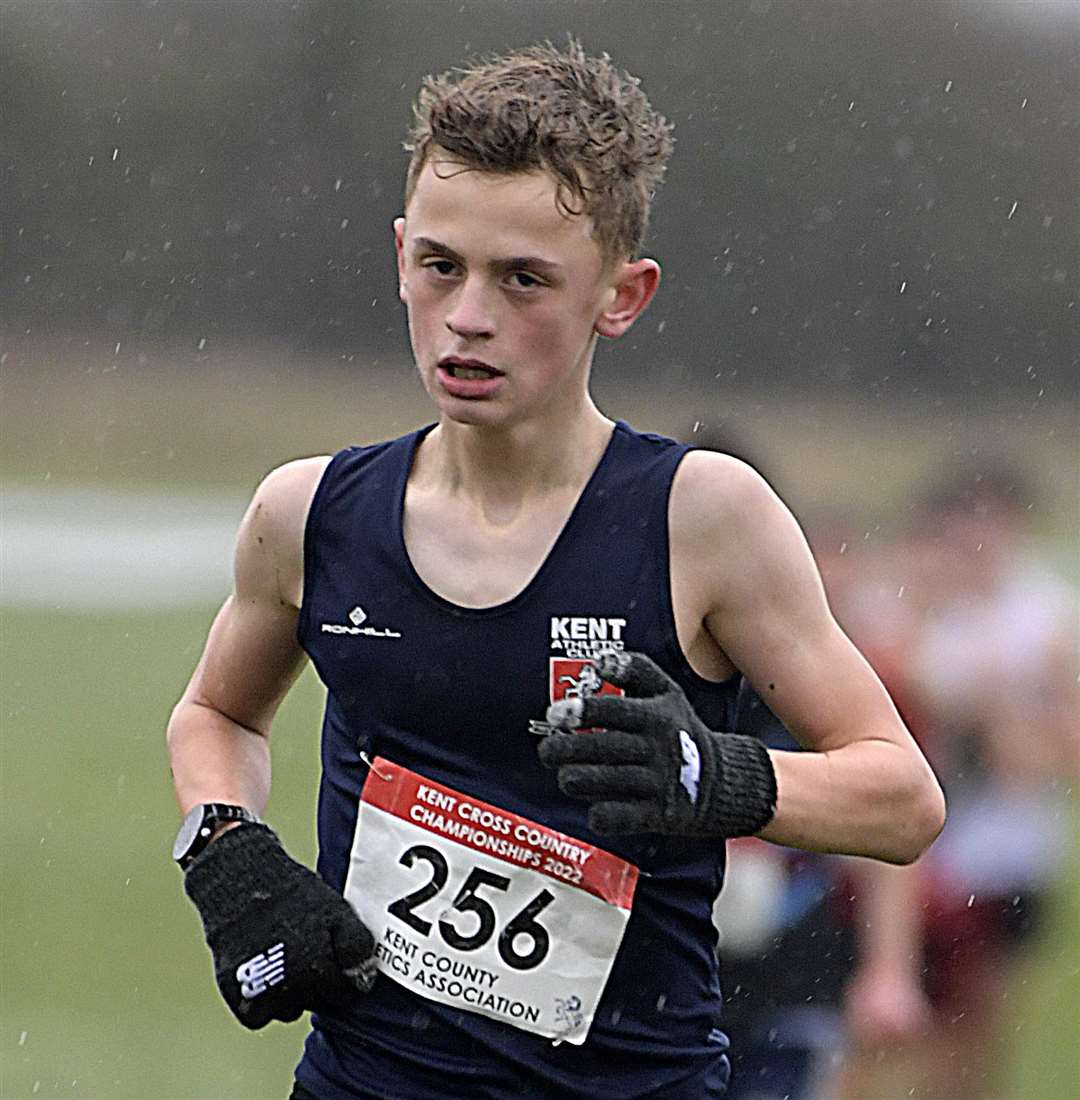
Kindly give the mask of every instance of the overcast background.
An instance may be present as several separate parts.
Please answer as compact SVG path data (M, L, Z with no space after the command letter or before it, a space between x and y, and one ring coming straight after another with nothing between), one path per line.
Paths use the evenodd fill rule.
M1080 5L1066 0L675 0L569 3L564 0L314 0L310 2L139 0L4 0L0 52L3 339L22 350L29 335L92 334L106 343L200 350L256 339L299 352L400 360L404 329L394 290L388 227L398 211L406 158L400 147L419 78L477 53L573 33L641 77L656 107L675 123L678 147L655 211L649 250L665 264L665 283L646 320L620 348L621 377L666 370L683 382L752 377L755 386L822 389L888 400L1073 400L1080 384L1077 293L1080 240Z

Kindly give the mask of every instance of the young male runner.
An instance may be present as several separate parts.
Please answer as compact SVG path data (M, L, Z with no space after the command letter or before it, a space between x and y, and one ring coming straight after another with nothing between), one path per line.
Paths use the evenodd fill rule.
M247 1027L315 1012L294 1095L338 1098L573 1097L596 1092L674 1100L723 1095L727 1069L710 911L723 877L725 837L754 833L782 844L911 862L942 828L943 798L878 680L831 619L813 561L792 515L747 466L613 423L593 404L587 384L597 338L622 336L651 301L660 267L639 253L650 201L671 149L670 129L630 77L572 47L528 49L425 84L418 103L403 215L393 229L415 363L439 414L436 424L391 442L283 465L261 484L238 533L234 590L213 624L204 655L169 725L176 794L186 818L176 845L188 892L202 914L222 995ZM290 860L268 827L253 820L270 793L270 719L308 655L328 687L319 811L319 876ZM812 753L779 753L731 730L740 671Z

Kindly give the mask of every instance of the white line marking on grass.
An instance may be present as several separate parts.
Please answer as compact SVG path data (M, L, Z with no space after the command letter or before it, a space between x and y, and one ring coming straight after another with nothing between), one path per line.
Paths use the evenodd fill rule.
M233 542L246 502L240 498L189 493L157 494L151 492L70 488L43 489L9 485L0 488L0 606L64 610L177 607L204 604L223 598L229 592Z

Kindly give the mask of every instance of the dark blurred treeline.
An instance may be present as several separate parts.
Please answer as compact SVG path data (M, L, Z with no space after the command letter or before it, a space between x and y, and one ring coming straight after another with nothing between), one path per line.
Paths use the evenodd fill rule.
M675 365L687 379L753 378L756 384L842 389L856 396L1072 399L1080 388L1080 204L1080 5L1062 0L591 0L371 0L193 2L184 0L7 0L0 7L0 242L4 329L10 334L87 332L166 343L271 338L302 351L380 354L404 347L404 327L394 291L389 222L398 211L406 158L400 147L419 79L473 54L573 33L641 77L655 105L676 123L677 151L655 212L649 249L666 265L662 293L619 357L631 377Z

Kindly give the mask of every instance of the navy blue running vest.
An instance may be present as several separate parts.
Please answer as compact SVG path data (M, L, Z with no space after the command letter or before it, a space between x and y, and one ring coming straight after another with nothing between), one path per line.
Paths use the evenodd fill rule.
M444 1100L449 1097L563 1098L605 1095L691 1100L722 1095L727 1076L726 1039L718 1027L721 1000L711 912L724 875L723 842L653 836L603 837L588 829L585 803L565 797L537 757L538 727L552 698L553 658L582 652L607 637L650 655L682 685L699 715L712 729L733 729L739 678L717 685L692 671L677 642L670 592L668 506L672 478L688 447L620 423L546 560L520 593L506 603L483 609L462 608L437 595L417 576L403 538L403 501L412 460L429 427L387 443L346 449L331 459L313 500L306 528L304 593L297 634L328 690L322 737L322 776L318 806L319 872L335 889L343 889L368 762L378 755L440 783L614 852L641 870L631 915L585 1045L557 1044L495 1020L423 999L384 976L344 1014L317 1014L296 1078L322 1100L374 1097L403 1100Z

